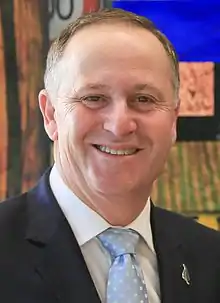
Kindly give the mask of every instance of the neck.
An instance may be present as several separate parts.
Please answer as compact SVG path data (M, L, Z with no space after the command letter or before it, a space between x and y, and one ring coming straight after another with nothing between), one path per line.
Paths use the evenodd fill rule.
M128 225L136 219L140 214L148 202L148 198L143 200L137 199L137 195L134 199L126 199L126 203L123 201L119 201L121 200L116 197L109 197L105 198L105 201L101 201L101 199L97 201L96 205L90 203L90 207L106 220L110 225L115 226L121 226L123 227ZM114 201L113 203L110 201Z
M142 211L148 201L148 197L150 196L151 187L147 192L145 187L144 191L138 190L124 194L106 195L103 193L92 190L88 186L86 182L82 182L78 177L74 177L71 173L71 178L64 173L64 171L59 163L56 163L56 166L63 181L69 188L80 200L106 220L110 225L115 226L126 226L136 219ZM141 195L140 193L144 193Z

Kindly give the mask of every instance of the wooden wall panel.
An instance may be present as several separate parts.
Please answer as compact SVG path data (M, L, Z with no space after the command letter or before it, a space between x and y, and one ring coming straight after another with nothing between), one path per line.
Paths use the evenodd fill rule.
M40 6L40 1L28 0L30 1L18 0L14 0L14 14L15 32L16 50L17 64L19 72L18 82L19 100L21 112L22 152L22 191L25 191L34 185L40 174L45 167L44 151L40 141L44 133L41 122L41 116L38 105L38 94L43 85L43 78L45 57L44 50L45 38L47 34L47 29L41 24L41 15L43 10L42 3ZM47 9L46 4L43 8ZM44 1L45 5L48 1Z
M1 96L1 130L4 138L0 144L1 151L0 156L1 169L0 174L1 189L0 198L1 200L6 197L18 194L27 190L33 186L50 163L50 145L44 130L37 99L38 93L43 86L43 75L46 55L48 48L48 36L47 1L41 0L37 1L33 0L0 0L1 20L1 45L0 62L2 62L1 67L0 77L5 80L0 92Z
M3 199L5 195L7 188L7 172L6 174L7 166L7 133L7 123L6 102L6 85L5 68L4 59L5 61L4 51L4 47L2 31L2 26L1 9L0 11L0 139L0 192L0 199Z

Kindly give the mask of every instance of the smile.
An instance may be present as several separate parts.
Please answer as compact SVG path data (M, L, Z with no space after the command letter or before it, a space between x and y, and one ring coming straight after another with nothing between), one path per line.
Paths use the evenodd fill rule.
M107 146L98 145L94 145L95 148L104 153L110 154L112 155L123 156L127 156L135 154L138 152L138 149L134 148L128 149L112 149Z

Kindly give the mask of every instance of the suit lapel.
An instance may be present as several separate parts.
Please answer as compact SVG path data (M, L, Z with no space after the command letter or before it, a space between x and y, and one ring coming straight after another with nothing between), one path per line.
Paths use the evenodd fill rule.
M100 303L100 301L94 285L89 273L80 249L76 240L50 189L49 184L49 170L43 177L38 186L28 194L28 222L26 238L31 248L36 273L41 277L51 294L59 302L63 302L67 303L78 302L85 303L89 302L94 303Z
M156 207L152 206L151 219L151 223L155 248L158 260L158 267L160 280L161 294L161 303L190 303L192 296L192 286L191 288L192 281L190 281L191 275L190 271L191 267L187 259L187 250L184 246L184 243L181 243L182 239L180 232L179 220L176 220L177 216L171 213ZM189 285L186 283L189 282Z

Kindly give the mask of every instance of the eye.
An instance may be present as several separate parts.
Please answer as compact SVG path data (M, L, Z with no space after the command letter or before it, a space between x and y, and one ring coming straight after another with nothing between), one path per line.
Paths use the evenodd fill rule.
M100 101L101 97L102 96L88 96L83 98L82 97L83 101L88 102L96 102Z
M101 95L88 95L90 96L85 96L81 98L81 102L86 106L93 109L94 107L94 109L103 107L106 103L107 99L106 100L105 96Z
M148 94L145 95L141 94L134 94L136 95L132 96L131 106L135 109L139 111L144 111L146 112L154 110L158 102L155 98L155 97Z
M141 95L139 96L137 96L137 101L141 103L152 103L154 101L152 97L151 96Z

